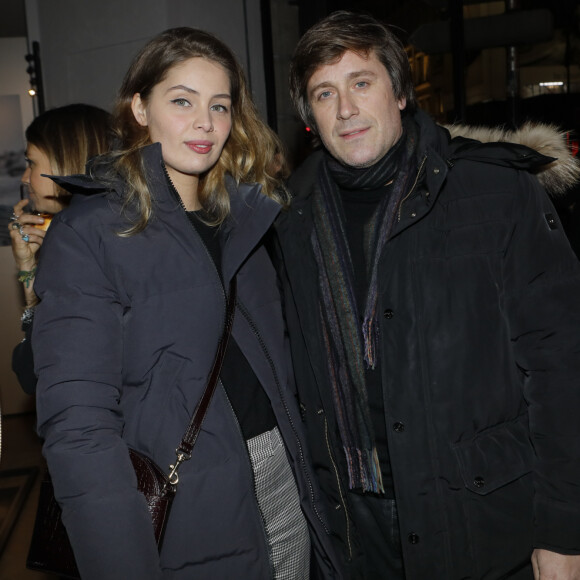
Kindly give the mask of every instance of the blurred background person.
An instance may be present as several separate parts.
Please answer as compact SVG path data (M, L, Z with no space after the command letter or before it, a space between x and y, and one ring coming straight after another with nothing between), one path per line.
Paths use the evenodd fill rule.
M23 389L29 393L33 393L36 383L30 339L34 310L37 300L34 290L34 282L40 249L52 217L68 205L71 196L45 175L60 175L83 173L88 159L109 151L111 138L110 113L100 108L86 104L73 104L49 110L37 117L26 129L26 159L27 167L21 178L21 200L14 206L12 219L8 226L18 278L22 285L24 300L24 311L22 315L22 330L26 333L23 341L14 348L12 366Z

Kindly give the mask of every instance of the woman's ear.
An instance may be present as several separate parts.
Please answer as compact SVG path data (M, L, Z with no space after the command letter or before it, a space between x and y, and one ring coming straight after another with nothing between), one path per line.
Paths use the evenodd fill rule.
M135 93L132 99L131 106L132 111L135 118L139 125L144 126L148 125L147 117L147 113L145 103L143 102L139 93Z

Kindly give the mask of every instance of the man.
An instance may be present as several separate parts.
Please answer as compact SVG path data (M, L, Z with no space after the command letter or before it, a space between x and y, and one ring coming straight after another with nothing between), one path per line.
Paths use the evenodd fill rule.
M401 44L386 27L367 16L338 11L312 27L299 42L291 66L290 82L293 100L304 122L319 136L324 148L310 157L289 181L294 203L277 224L282 282L299 399L323 494L329 531L344 559L347 578L420 580L580 578L580 269L545 192L533 174L554 160L521 145L455 139L417 110L408 60ZM579 174L574 167L566 178L572 182Z

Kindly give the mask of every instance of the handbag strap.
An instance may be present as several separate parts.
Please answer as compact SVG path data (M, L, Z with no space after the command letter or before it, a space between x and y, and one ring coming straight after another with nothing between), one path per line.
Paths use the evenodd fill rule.
M223 332L219 342L212 368L205 388L179 446L176 450L177 460L175 465L170 465L169 482L175 486L179 480L177 471L181 463L191 458L191 454L217 385L234 320L236 296L236 279L234 275L230 283L226 307L226 314Z

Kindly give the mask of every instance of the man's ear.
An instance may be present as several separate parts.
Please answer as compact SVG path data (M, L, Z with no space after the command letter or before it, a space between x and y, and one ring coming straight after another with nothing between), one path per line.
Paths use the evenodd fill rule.
M131 108L134 116L139 125L144 126L148 126L147 113L145 103L143 102L139 93L134 93L131 103Z
M400 110L401 111L403 111L405 109L406 105L406 97L402 97L398 102L398 106Z

